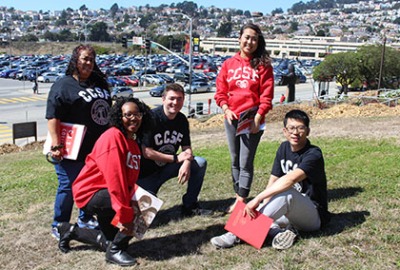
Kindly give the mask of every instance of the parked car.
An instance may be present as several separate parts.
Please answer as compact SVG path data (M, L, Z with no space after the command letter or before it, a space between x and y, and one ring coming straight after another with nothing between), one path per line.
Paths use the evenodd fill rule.
M146 82L150 84L161 84L165 83L164 79L157 74L144 74L146 75L142 75L140 78L142 82Z
M178 72L180 73L175 73L173 77L174 80L176 81L187 82L185 83L189 82L189 75L188 73L184 73Z
M191 93L206 92L210 92L211 90L211 86L209 83L201 81L194 81L193 83L192 81L190 92L189 89L189 84L185 85L185 87L184 88L186 93Z
M55 82L60 75L61 74L50 72L46 72L39 76L38 75L37 81L40 82L50 83Z
M166 74L156 74L159 76L164 79L165 82L168 83L174 83L174 78L173 78L170 76Z
M167 84L162 84L162 85L155 87L151 89L150 88L149 94L153 97L161 97L163 92L164 92L166 85Z
M118 99L116 98L122 96L127 97L133 97L134 95L132 88L125 86L121 86L123 87L113 87L111 92L111 96L113 100Z
M110 76L111 77L107 77L107 81L112 87L119 86L126 86L126 83L122 80L116 77Z
M203 68L203 73L216 72L218 72L218 70L217 66L213 65L204 65Z
M131 75L132 76L120 76L119 78L124 81L127 86L131 86L136 87L139 85L139 78L138 80L135 76Z

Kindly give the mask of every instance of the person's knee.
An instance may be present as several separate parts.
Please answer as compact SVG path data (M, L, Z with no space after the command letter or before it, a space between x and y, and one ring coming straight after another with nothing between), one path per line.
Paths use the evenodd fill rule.
M207 160L205 158L201 157L195 156L194 160L195 160L199 168L201 168L206 169L207 167Z

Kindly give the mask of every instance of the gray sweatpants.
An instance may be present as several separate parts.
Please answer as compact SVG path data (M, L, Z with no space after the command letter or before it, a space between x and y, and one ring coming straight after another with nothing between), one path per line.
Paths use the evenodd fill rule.
M243 134L236 137L237 121L233 121L231 126L225 118L224 124L231 158L231 171L233 184L235 193L242 197L247 198L249 194L251 185L253 180L254 168L254 159L259 142L262 135L264 131L261 131L255 134Z
M269 232L269 236L273 236L281 230L281 228L285 228L290 225L299 230L304 231L314 231L319 229L321 224L320 218L316 206L309 197L304 195L293 188L272 197L268 203L260 208L260 212L274 220L274 221Z

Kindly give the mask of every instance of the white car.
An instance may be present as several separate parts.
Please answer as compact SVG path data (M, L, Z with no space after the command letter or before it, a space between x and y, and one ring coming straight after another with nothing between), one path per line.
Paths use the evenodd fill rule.
M58 73L46 72L39 76L38 75L37 81L40 82L49 83L54 82L62 75Z
M211 86L209 83L201 81L193 81L191 85L190 93L206 92L210 92L211 90ZM184 88L186 93L189 93L189 84L186 84Z
M146 81L147 83L152 84L160 85L166 82L165 81L162 77L161 77L155 74L146 74L141 76L141 80L142 82Z

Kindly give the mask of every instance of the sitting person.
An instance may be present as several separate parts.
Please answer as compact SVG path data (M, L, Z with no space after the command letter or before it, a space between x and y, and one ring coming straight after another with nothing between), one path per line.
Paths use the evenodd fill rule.
M304 231L317 231L331 219L328 211L327 192L327 184L323 156L320 148L311 144L307 137L310 132L308 115L300 110L292 110L285 115L283 132L287 140L281 144L277 152L268 184L265 190L260 193L253 199L246 204L245 213L252 217L256 216L254 210L261 204L260 212L274 220L268 235L272 240L272 247L279 250L290 248L293 244L297 236L297 230ZM233 234L229 232L211 239L211 244L218 248L230 248L241 241Z
M136 264L136 260L126 252L129 241L133 236L134 230L133 220L136 214L130 202L134 192L134 187L139 174L141 155L140 149L136 140L141 138L144 132L150 128L152 122L150 109L147 105L135 98L126 98L122 97L117 99L110 112L110 128L99 137L91 153L87 156L84 167L72 185L73 196L77 206L86 212L96 216L101 229L81 228L75 224L64 222L59 223L58 228L60 233L59 248L64 253L69 252L71 239L94 245L106 252L106 261L123 266L128 266Z
M178 177L178 183L183 184L188 182L186 194L182 198L183 203L181 211L183 216L202 215L212 215L212 210L202 209L198 203L198 196L201 190L207 166L206 160L202 157L194 156L192 152L188 120L181 111L184 103L184 88L179 84L174 83L166 86L162 96L163 105L152 110L154 121L155 119L155 128L151 134L146 134L142 142L142 158L140 174L138 181L138 185L150 192L156 195L163 184L171 178ZM177 152L181 147L182 152L178 156Z

